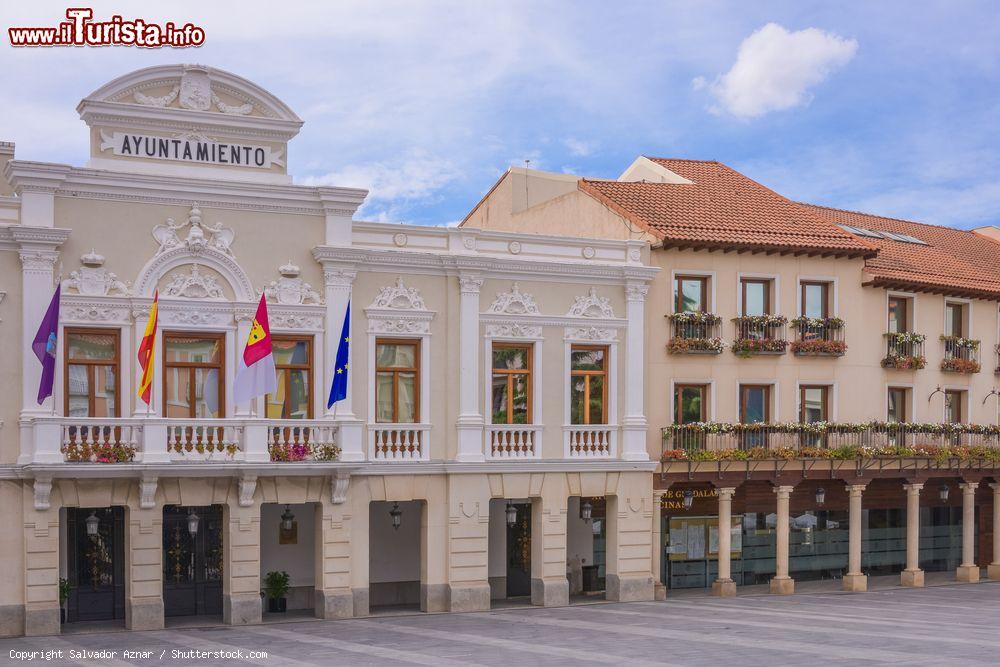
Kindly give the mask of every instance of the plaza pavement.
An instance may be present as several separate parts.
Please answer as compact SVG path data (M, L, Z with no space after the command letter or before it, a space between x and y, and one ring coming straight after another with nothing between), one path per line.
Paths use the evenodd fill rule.
M0 661L17 664L10 651L63 651L63 657L44 664L109 665L430 665L438 667L457 665L587 665L591 664L776 666L785 665L998 665L1000 659L1000 581L975 584L938 585L922 589L881 588L867 593L803 592L785 597L749 593L723 600L700 595L672 595L666 602L582 604L563 608L512 607L483 613L386 615L340 621L320 621L291 617L284 622L245 627L175 627L153 632L89 632L46 637L0 640ZM190 653L172 657L174 651L223 651L239 657L200 657ZM71 655L70 651L112 651L116 654ZM124 650L149 651L149 657L125 655ZM266 651L266 657L249 655L249 651Z

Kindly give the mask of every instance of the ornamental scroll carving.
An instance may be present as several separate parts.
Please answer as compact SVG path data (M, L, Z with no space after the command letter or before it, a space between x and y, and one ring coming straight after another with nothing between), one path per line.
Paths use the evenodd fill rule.
M283 305L317 305L321 303L321 299L319 293L313 289L311 285L300 278L300 267L289 262L279 268L280 278L276 281L272 281L264 291L267 300Z
M369 308L377 309L410 310L423 311L427 310L421 295L416 288L409 288L405 286L400 276L394 285L382 287Z
M498 293L496 298L486 312L493 314L532 315L540 314L537 304L531 294L520 292L519 285L516 281L510 291Z
M223 288L213 275L200 272L199 264L193 264L189 274L175 274L163 290L163 295L167 297L177 297L195 299L208 299L221 300L225 298Z
M574 303L566 315L572 317L612 319L615 317L610 301L607 297L601 297L597 295L596 288L591 287L586 296L580 296L576 297Z
M104 296L113 295L128 296L130 292L128 285L118 279L116 274L107 270L103 266L105 257L93 251L81 257L82 268L71 272L69 278L64 284L68 291L74 291L79 294L89 296Z

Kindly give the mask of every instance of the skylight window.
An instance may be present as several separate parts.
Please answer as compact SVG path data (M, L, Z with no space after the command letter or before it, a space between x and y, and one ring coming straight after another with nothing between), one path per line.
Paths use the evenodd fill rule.
M914 244L927 245L925 242L913 236L887 231L879 231L848 225L840 225L841 228L855 235L864 237L885 239Z

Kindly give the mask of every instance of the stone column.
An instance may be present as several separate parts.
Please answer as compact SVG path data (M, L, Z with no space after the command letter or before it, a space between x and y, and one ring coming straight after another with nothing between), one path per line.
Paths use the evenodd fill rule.
M568 498L544 494L548 490L543 487L543 497L532 499L531 512L531 594L532 604L538 606L565 606L569 604L569 582L566 575L567 525Z
M223 539L224 555L223 593L223 622L232 625L244 625L260 623L262 619L262 608L260 570L260 502L254 498L249 506L242 506L232 499L224 508L223 526L225 531Z
M919 500L920 492L923 487L923 483L909 483L904 485L907 494L906 557L906 567L901 573L901 585L908 587L924 587L924 573L919 564L919 545L920 507Z
M421 611L433 613L449 611L449 594L447 558L448 510L446 485L442 479L427 486L427 497L422 504L421 519L421 586L420 599Z
M962 561L956 572L956 579L961 582L973 583L979 581L980 575L980 567L976 564L975 543L975 492L978 486L978 482L964 482L960 484L963 495L963 518L962 541Z
M649 288L645 282L629 281L626 286L627 304L627 324L625 358L626 379L625 388L625 412L622 420L623 440L621 456L623 460L638 461L645 461L649 459L646 442L648 424L644 410L645 324L645 301Z
M351 302L353 282L357 274L353 268L324 266L324 275L326 310L324 323L325 333L324 358L326 362L324 371L325 381L322 386L323 402L325 407L336 371L335 364L347 307L351 303L352 313L352 329L357 330L354 326L364 305ZM364 381L359 382L354 373L356 354L352 343L349 347L349 371L346 397L325 412L324 418L337 420L339 430L338 440L342 450L340 459L346 462L365 461L363 442L363 425L353 411L354 387L365 387Z
M794 593L794 581L789 575L789 547L790 537L789 533L790 513L790 495L794 486L779 486L774 489L777 498L776 521L776 573L770 582L770 593L786 595Z
M1000 579L1000 482L995 482L990 485L993 490L993 512L992 531L993 535L992 550L992 561L987 570L987 576L991 579Z
M649 523L653 513L650 503L652 498L652 474L640 472L621 472L613 495L606 495L607 542L606 547L606 599L620 602L653 600L654 590L651 559L652 539Z
M721 597L731 597L736 595L736 585L731 576L731 547L732 499L736 488L730 487L718 488L718 576L712 586L712 594Z
M849 496L849 549L848 570L843 579L843 589L847 591L861 592L867 590L867 576L861 572L862 556L862 494L865 488L864 484L847 485Z
M126 576L125 625L130 630L160 630L164 628L163 573L162 553L163 549L162 505L149 496L155 493L157 482L156 478L146 478L139 482L141 502L151 501L151 506L136 508L130 505L126 511L126 527L127 535L125 572ZM147 491L151 485L152 491Z
M53 483L51 479L36 478L32 484L24 483L22 487L24 568L24 632L25 636L56 635L61 633L58 587L59 571L59 546L60 540L59 507L56 503L49 504Z
M457 419L458 439L458 447L457 460L461 462L484 462L483 443L483 417L480 411L481 390L479 384L479 352L481 341L479 334L479 302L480 290L484 281L478 275L461 275L459 278L460 286L459 361L460 370L459 379L459 414Z
M447 553L441 555L447 564L448 598L448 611L457 612L489 610L491 603L491 591L489 583L488 562L490 486L483 475L447 475L447 502L448 512Z

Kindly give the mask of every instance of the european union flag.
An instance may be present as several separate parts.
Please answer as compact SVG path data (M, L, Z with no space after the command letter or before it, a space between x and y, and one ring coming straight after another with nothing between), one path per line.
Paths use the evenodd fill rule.
M328 408L332 407L336 402L343 400L347 397L349 362L350 330L350 302L348 302L341 334L338 346L335 364L334 375L328 401Z

